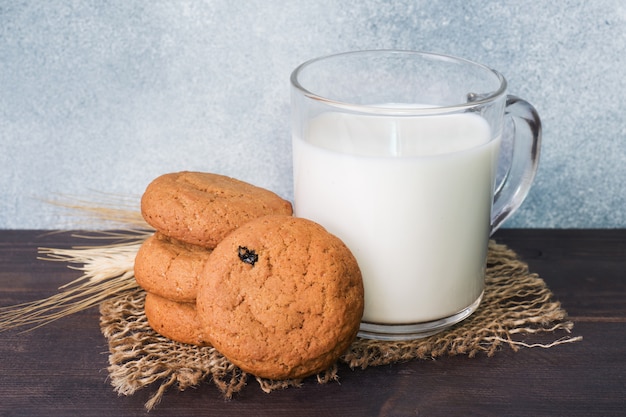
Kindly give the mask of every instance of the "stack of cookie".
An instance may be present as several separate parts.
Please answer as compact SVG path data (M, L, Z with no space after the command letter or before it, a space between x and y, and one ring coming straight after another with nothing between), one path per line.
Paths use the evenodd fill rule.
M257 376L274 379L299 378L325 370L347 349L356 336L363 311L363 288L360 271L355 259L343 242L315 223L292 216L291 204L270 191L227 177L209 173L182 172L162 175L149 185L142 198L142 216L157 231L140 247L135 262L135 276L138 283L147 292L145 310L148 322L155 331L172 340L202 346L211 344L240 368Z
M135 261L135 277L138 284L147 292L145 300L145 311L148 322L152 328L160 334L168 338L179 342L201 346L206 344L199 325L196 312L197 282L212 249L186 243L163 234L158 231L143 243L138 252Z
M147 292L145 310L148 321L152 328L162 335L176 341L203 346L207 343L201 333L196 311L197 285L201 273L211 251L224 237L244 223L261 216L271 214L292 215L292 205L271 192L228 177L209 173L189 172L179 172L160 176L150 183L142 196L141 211L146 222L156 229L155 234L146 240L138 252L135 261L135 277L139 285Z

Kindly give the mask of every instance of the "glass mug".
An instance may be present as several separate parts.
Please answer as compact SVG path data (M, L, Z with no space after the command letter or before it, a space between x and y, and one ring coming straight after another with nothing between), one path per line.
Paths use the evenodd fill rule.
M350 52L313 59L297 67L291 75L292 103L294 199L295 215L313 220L343 240L356 257L362 272L365 292L365 309L358 336L384 340L406 340L432 335L465 319L477 309L483 296L488 238L520 205L526 196L536 173L541 139L541 123L536 111L528 102L507 94L507 82L501 74L485 66L455 57L412 51L380 50Z

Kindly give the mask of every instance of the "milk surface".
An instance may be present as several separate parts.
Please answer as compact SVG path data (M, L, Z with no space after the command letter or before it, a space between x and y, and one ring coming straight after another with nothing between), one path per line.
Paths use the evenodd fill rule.
M293 136L295 215L316 221L343 240L356 257L363 275L365 294L364 322L387 324L409 324L440 319L460 312L479 298L483 290L486 249L490 228L490 215L497 157L500 141L499 137L492 139L489 124L477 114L468 113L440 116L386 118L335 113L325 113L312 120L306 138Z

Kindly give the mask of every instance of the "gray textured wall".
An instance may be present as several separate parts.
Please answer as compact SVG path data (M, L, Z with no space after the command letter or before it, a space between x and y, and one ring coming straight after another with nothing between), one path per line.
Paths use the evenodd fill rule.
M626 3L620 0L512 1L453 1L311 0L306 2L217 0L205 1L19 1L1 0L0 5L0 228L52 228L72 226L56 207L41 201L65 194L88 198L100 192L138 196L152 178L166 172L188 169L223 173L271 189L287 198L292 198L289 119L289 74L296 65L312 57L346 50L390 48L426 50L455 55L479 61L499 70L509 79L510 91L534 103L544 120L544 140L540 171L527 201L508 223L507 227L626 227L626 100L622 99L626 89Z

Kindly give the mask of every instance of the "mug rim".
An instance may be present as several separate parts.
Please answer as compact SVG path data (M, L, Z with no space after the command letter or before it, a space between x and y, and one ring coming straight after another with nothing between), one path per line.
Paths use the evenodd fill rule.
M507 79L498 71L480 63L456 56L432 52L400 49L365 49L329 54L310 59L297 66L291 73L290 80L292 87L306 97L333 107L357 112L374 113L385 115L413 115L450 113L462 111L481 106L494 101L506 94L507 86ZM400 104L387 107L383 105L357 104L328 98L307 89L300 82L298 76L305 69L318 62L353 55L365 55L368 54L385 54L410 55L433 58L442 61L450 61L479 68L495 76L499 82L499 87L494 91L488 94L479 96L475 99L467 102L442 106L420 107Z

